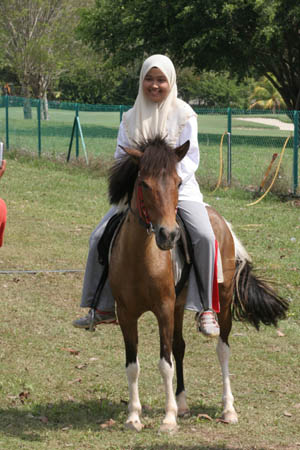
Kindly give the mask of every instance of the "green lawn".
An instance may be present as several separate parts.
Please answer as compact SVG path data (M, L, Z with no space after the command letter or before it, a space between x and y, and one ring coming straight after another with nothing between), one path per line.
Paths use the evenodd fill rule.
M179 432L173 435L157 434L163 416L164 392L157 365L159 358L159 339L156 321L151 314L145 314L140 322L139 356L141 367L140 390L145 428L141 433L135 434L125 429L128 396L122 336L118 326L104 326L92 334L72 327L71 321L83 313L79 306L84 269L90 233L108 207L106 178L102 176L106 166L99 164L89 168L42 159L31 159L17 153L10 153L7 170L0 183L1 196L7 202L8 218L4 245L0 250L0 290L1 294L0 351L0 448L4 450L37 449L165 450L250 450L299 449L300 400L299 395L300 259L299 251L300 233L300 212L298 199L280 203L277 197L270 195L256 206L246 206L253 199L252 194L239 189L219 190L212 194L210 190L204 190L205 200L212 205L232 223L235 231L253 258L257 272L276 283L278 291L291 301L288 319L280 323L280 334L273 328L263 327L260 332L235 322L231 335L231 355L230 371L239 424L231 426L216 421L221 412L222 380L213 342L205 339L196 332L192 313L186 313L184 328L186 346L185 371L187 394L192 416L179 420ZM43 271L35 274L21 273L28 270ZM71 272L47 272L47 270L66 270Z
M231 141L232 165L231 181L233 185L257 191L274 153L280 155L286 138L290 133L286 131L281 131L276 127L241 121L238 116L233 115L232 124L232 137ZM202 114L198 115L199 131L199 142L201 157L199 173L201 185L212 189L218 182L221 162L223 167L222 186L226 185L228 180L227 169L227 135L224 136L223 144L220 151L221 137L227 129L227 112L220 114ZM101 156L102 160L111 160L114 154L120 117L119 112L94 112L80 111L79 115L88 157L92 158ZM49 121L42 121L41 128L41 156L59 156L66 159L70 142L75 112L65 110L49 109ZM38 155L37 117L36 108L32 108L33 120L24 120L22 107L9 107L9 141L10 149L20 149ZM290 138L280 166L280 170L273 190L280 192L285 195L294 190L293 167L293 139ZM0 138L5 142L5 109L0 107ZM271 183L279 160L279 155L274 164L266 186ZM72 159L76 157L76 143L74 137L71 155ZM283 121L288 121L287 115L281 114L275 117ZM79 137L79 156L84 157L83 149ZM258 116L252 115L253 120Z

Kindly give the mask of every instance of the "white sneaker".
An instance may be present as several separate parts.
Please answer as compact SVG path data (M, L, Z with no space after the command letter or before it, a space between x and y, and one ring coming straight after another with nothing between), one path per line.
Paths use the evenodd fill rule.
M198 330L208 337L216 337L220 335L220 330L215 313L211 310L206 310L201 313L197 314L196 318Z

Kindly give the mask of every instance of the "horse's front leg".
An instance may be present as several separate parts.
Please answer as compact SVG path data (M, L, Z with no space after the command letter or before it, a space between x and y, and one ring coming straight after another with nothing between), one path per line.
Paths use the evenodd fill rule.
M159 431L166 432L175 431L177 428L177 406L173 388L174 364L173 364L171 351L172 347L172 342L174 327L174 307L169 304L169 306L163 305L157 317L159 323L160 337L160 354L159 369L164 382L166 401L165 409L166 413Z
M218 340L217 347L217 353L221 368L223 381L223 395L222 399L223 405L223 410L221 418L227 422L233 424L238 422L238 417L234 407L234 398L231 389L229 369L229 364L230 350L228 342L228 337L231 330L232 322L230 307L222 311L218 318L220 327L220 336Z
M126 370L129 392L128 417L125 424L127 427L136 431L139 431L144 427L140 420L140 416L142 408L139 397L138 384L140 369L137 353L138 334L137 327L137 319L132 319L126 314L124 314L118 307L118 320L123 334L126 354Z
M184 416L188 415L190 411L187 403L184 382L183 366L183 362L185 351L185 342L182 335L184 312L184 307L186 294L184 291L176 301L174 319L174 327L173 350L173 354L175 359L176 365L176 375L177 381L176 398L178 409L178 416Z

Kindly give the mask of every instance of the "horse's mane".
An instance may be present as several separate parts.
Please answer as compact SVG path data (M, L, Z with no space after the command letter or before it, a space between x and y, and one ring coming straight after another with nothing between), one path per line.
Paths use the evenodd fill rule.
M134 188L135 182L140 168L138 164L134 161L132 157L126 154L115 161L109 172L109 199L111 204L117 204L121 202L130 202ZM156 177L163 169L169 174L176 166L177 160L175 153L167 143L165 138L158 135L151 139L148 139L141 142L136 146L143 154L140 164L145 172Z

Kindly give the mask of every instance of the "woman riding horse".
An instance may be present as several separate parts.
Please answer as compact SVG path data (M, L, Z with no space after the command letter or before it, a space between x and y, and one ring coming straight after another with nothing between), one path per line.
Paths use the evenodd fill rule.
M189 105L177 97L176 73L173 64L169 58L163 55L154 55L145 60L140 73L139 92L133 108L124 113L118 135L115 157L120 158L125 154L121 147L131 147L142 141L158 135L165 137L169 145L175 147L189 141L190 147L185 157L177 165L177 172L182 181L179 190L178 209L191 238L194 254L194 264L189 283L190 294L188 298L193 300L186 304L186 308L200 313L198 317L199 323L199 330L205 335L210 337L219 336L219 327L215 313L219 311L218 293L216 267L217 244L195 175L200 159L198 143L197 115ZM97 245L109 220L114 214L116 210L113 206L92 233L84 280L81 307L92 307L98 284L103 268L98 261ZM96 306L95 324L116 322L114 301L107 281ZM74 327L88 328L92 319L92 310L88 315L73 322Z

